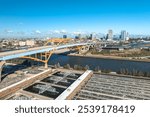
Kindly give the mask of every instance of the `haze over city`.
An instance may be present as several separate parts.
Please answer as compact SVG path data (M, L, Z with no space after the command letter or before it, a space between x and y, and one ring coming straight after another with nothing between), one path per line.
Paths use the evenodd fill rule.
M124 1L116 0L35 0L0 0L0 36L9 35L22 35L46 34L57 33L61 32L64 33L68 32L71 33L90 32L103 33L107 33L108 29L112 29L114 34L118 34L123 30L127 30L130 34L143 35L149 35L150 25L149 20L150 22L150 8L149 10L150 2L147 0L128 0Z

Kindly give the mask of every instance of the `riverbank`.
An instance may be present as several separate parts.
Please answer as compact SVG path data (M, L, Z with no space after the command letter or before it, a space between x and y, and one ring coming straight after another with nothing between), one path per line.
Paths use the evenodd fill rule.
M76 56L81 57L94 58L98 58L107 59L120 60L126 60L130 61L143 62L150 62L150 59L138 59L126 58L114 56L110 56L98 55L94 55L90 54L86 55L82 55L73 53L74 54L68 54L68 56Z
M106 73L102 72L93 71L94 74L105 75L107 75L117 77L131 78L134 79L141 79L150 80L150 77L137 76L129 75L122 74L118 74L115 72ZM65 67L61 67L56 69L58 69L58 70L62 71L66 72L64 71L72 70L76 73L80 73L81 74L85 72L87 70L77 70L72 68L68 69L64 68Z

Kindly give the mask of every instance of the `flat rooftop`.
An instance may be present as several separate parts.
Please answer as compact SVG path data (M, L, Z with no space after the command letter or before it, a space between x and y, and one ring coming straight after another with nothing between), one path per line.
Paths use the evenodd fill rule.
M146 78L139 78L127 77L120 76L106 75L94 74L93 76L83 88L82 86L82 88L78 94L75 95L73 99L76 100L149 100L150 98L150 79Z
M72 84L83 74L80 72L76 72L67 70L63 71L65 70L61 71L55 71L54 73L50 74L46 77L41 80L37 80L33 83L28 86L23 88L12 94L6 97L5 98L5 99L10 100L41 100L53 100L55 99L62 93Z
M33 82L11 94L3 98L0 97L0 99L15 100L52 100L66 98L66 100L69 94L68 92L77 88L77 90L70 99L77 100L150 100L150 78L139 77L123 76L119 75L99 74L93 74L92 77L88 78L87 79L84 84L80 84L79 82L86 72L82 71L73 70L59 69L54 69L49 73L45 76L41 78L37 79ZM35 67L37 68L28 68L16 71L13 75L9 74L13 76L4 79L1 84L0 87L4 87L6 88L13 84L20 82L20 81L28 79L28 77L31 77L39 74L46 71L45 69L39 68ZM73 91L69 93L74 93ZM80 86L80 88L77 87ZM16 76L17 73L17 78Z
M34 75L39 73L45 70L43 67L26 67L22 65L18 66L14 65L10 65L9 67L8 65L6 69L5 67L5 73L2 74L2 81L0 83L0 89L4 88L20 81L28 77L34 76Z

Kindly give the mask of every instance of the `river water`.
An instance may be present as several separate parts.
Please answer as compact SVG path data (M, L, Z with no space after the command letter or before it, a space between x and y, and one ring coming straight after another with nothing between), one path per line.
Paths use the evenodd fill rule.
M109 70L117 72L121 69L128 69L129 71L133 71L133 69L136 70L146 72L150 72L150 62L139 62L135 61L121 60L108 59L98 58L94 58L82 57L74 56L60 55L54 54L50 59L49 64L52 65L59 63L60 63L61 66L63 66L67 64L70 64L71 68L72 67L75 65L80 65L84 67L84 66L88 65L90 68L90 69L94 70L95 68L99 66L100 69L103 70Z

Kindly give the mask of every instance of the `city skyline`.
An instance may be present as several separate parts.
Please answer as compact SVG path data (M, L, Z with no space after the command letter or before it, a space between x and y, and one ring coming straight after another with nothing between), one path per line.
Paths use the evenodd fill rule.
M47 33L56 32L70 32L74 33L83 32L91 32L102 33L106 34L109 29L112 29L115 35L115 32L119 34L121 30L127 30L130 34L145 35L150 35L150 7L149 9L150 2L147 0L142 0L134 1L136 0L129 1L131 0L126 0L125 2L117 0L70 0L42 0L44 1L39 0L33 1L35 0L0 0L0 33L6 33L11 34L13 33L21 35L27 35L28 33L43 34Z

